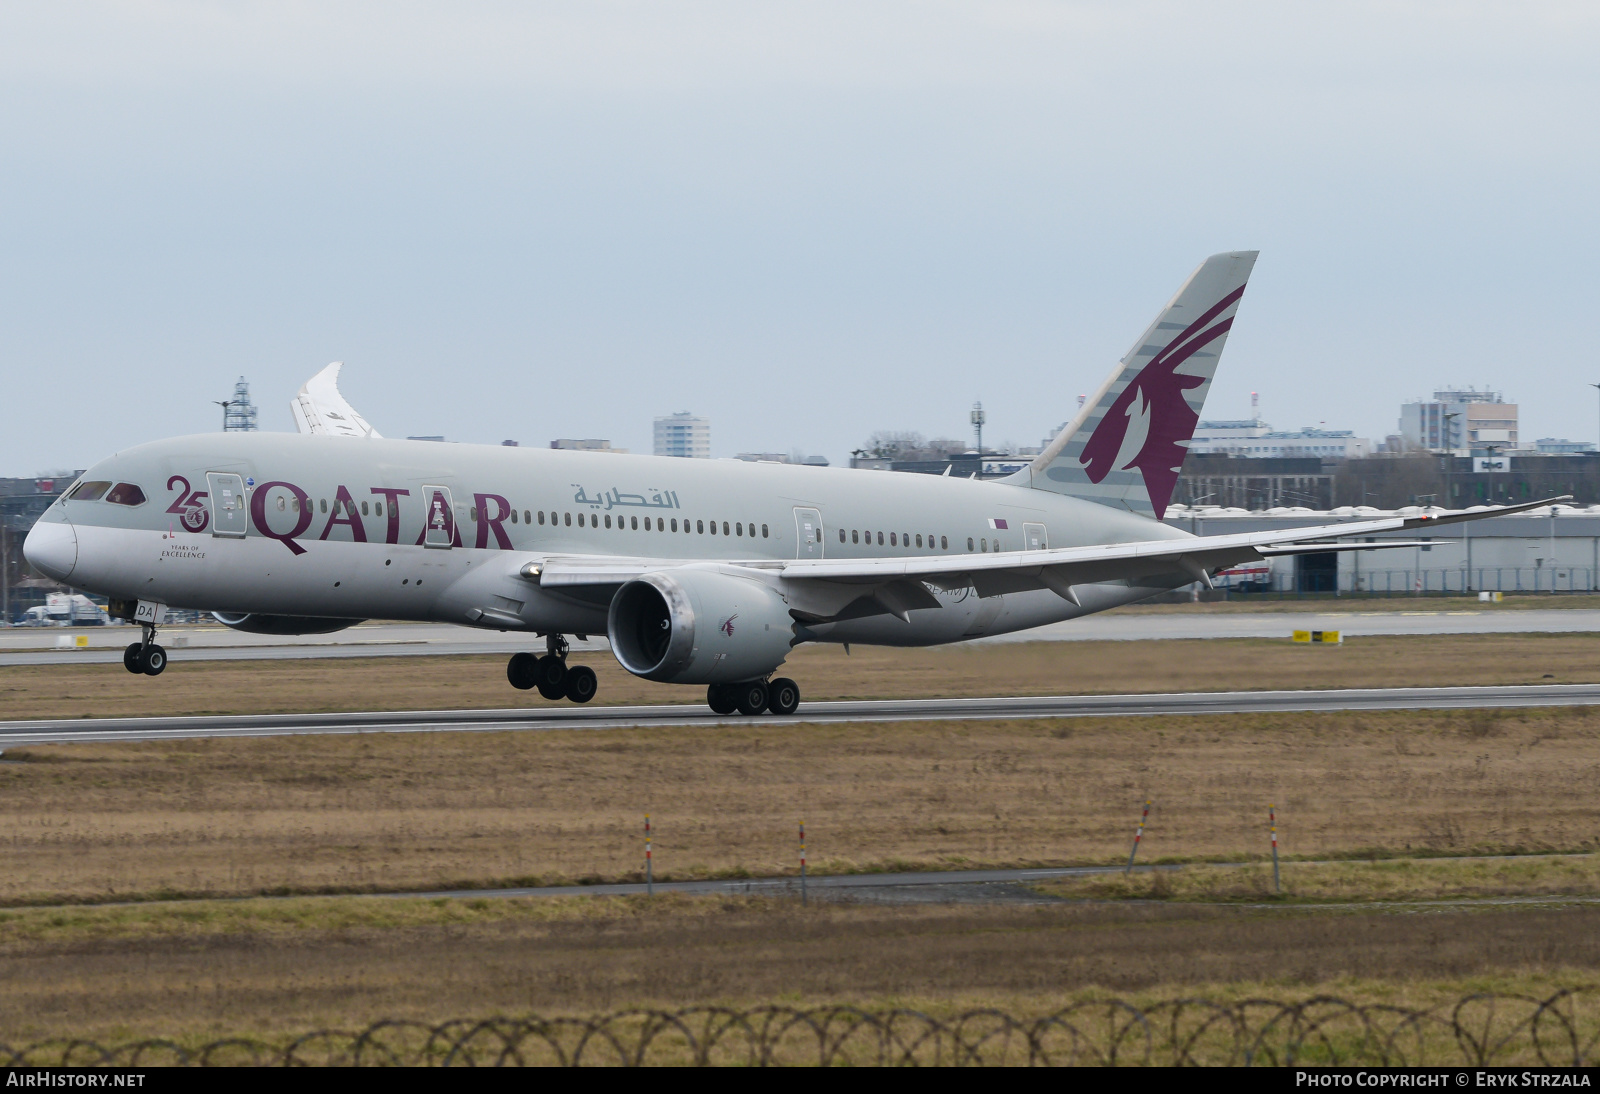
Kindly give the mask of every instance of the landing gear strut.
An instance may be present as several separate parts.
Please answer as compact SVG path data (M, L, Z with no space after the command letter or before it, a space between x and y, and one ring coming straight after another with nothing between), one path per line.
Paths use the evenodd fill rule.
M156 627L152 624L142 624L142 640L126 646L123 659L124 666L130 673L157 676L166 668L167 658L164 648L155 643Z
M756 680L737 684L713 684L708 687L707 702L714 713L725 715L737 711L748 716L754 716L766 711L779 715L791 715L797 710L800 698L799 686L792 679L779 678L769 681Z
M566 660L571 648L562 635L550 634L546 636L547 652L542 658L523 651L513 655L507 664L507 677L512 686L522 690L537 689L544 698L554 701L565 698L578 703L586 703L596 695L598 685L597 676L590 667L582 665L567 665Z

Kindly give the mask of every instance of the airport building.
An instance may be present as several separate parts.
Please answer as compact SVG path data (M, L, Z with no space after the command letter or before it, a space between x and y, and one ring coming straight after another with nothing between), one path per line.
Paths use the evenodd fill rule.
M1505 403L1502 392L1466 387L1435 390L1432 401L1416 400L1402 405L1399 423L1401 437L1408 448L1439 452L1467 453L1474 450L1517 448L1519 441L1517 404Z
M581 439L561 438L550 442L550 449L561 450L625 454L629 451L627 449L613 448L609 439Z
M22 548L28 532L40 517L81 472L76 472L59 477L19 478L0 478L0 625L19 619L31 608L44 605L50 594L65 591L58 583L33 573L24 560Z
M1272 592L1292 594L1388 595L1467 594L1486 591L1562 593L1600 591L1600 505L1573 507L1558 505L1519 514L1442 527L1426 536L1413 531L1364 538L1370 542L1393 538L1421 544L1413 547L1309 554L1271 559L1270 575L1253 579L1268 583ZM1167 511L1165 523L1203 536L1255 532L1299 526L1343 523L1444 511L1409 507L1393 510L1346 506L1323 512L1300 506L1282 506L1263 512L1221 507L1189 507L1177 505Z
M692 416L688 411L654 418L654 454L659 456L710 459L710 419Z

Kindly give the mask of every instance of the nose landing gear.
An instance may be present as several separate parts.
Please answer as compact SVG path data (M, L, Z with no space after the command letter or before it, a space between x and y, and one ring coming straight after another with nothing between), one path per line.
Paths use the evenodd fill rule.
M542 658L523 651L511 656L507 666L507 677L512 686L521 690L537 689L544 698L554 701L565 698L577 703L587 703L597 693L598 681L593 669L583 665L568 666L566 661L570 648L563 635L551 634L547 636L547 652Z
M123 658L124 667L131 673L157 676L163 672L167 664L167 658L164 648L154 642L156 631L155 625L142 623L143 636L141 641L133 643L126 647Z

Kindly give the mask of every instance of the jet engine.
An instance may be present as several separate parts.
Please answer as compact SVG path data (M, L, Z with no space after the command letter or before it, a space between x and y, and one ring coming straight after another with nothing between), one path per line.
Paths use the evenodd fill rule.
M329 633L347 628L364 621L359 619L328 618L254 614L232 614L213 611L212 615L217 621L232 629L248 633L287 636Z
M734 683L765 677L783 662L795 640L794 623L784 599L775 589L759 581L709 569L678 568L646 574L621 586L610 603L607 634L615 657L632 674L655 681L686 684Z

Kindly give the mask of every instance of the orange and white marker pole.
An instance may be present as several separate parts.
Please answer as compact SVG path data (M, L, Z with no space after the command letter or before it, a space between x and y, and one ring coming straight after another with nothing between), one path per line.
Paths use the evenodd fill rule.
M645 850L647 885L647 895L653 895L652 833L650 819L648 813L645 817Z
M1274 892L1281 892L1279 865L1278 838L1275 817L1275 806L1269 802L1269 818L1274 876Z
M1135 833L1135 837L1126 869L1125 874L1130 874L1146 825L1152 802L1152 800L1147 799L1144 804L1142 816Z
M800 877L801 885L802 904L807 904L807 890L806 879L807 875L806 852L805 827L803 821L799 824Z

